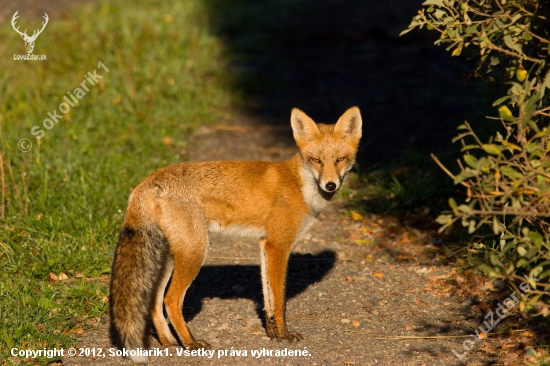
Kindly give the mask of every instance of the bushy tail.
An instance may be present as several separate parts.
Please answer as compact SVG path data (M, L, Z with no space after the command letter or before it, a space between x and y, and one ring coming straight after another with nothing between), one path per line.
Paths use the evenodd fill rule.
M165 265L169 249L167 240L158 227L152 226L135 228L124 226L121 230L113 261L110 285L110 326L113 343L129 352L138 348L149 349L151 322L150 314L154 303L156 290ZM148 358L131 357L134 362L146 362Z

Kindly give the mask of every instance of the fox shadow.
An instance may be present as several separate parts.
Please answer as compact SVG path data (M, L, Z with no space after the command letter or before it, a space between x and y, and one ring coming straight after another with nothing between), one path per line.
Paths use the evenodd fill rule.
M265 315L263 311L263 297L261 281L261 271L259 265L207 265L202 267L198 275L189 288L185 296L183 313L187 322L201 312L203 301L212 298L231 299L248 299L254 301L257 313L265 328ZM336 252L326 250L315 255L293 253L290 257L287 276L286 296L287 300L296 296L303 292L310 286L322 280L334 266L336 261Z

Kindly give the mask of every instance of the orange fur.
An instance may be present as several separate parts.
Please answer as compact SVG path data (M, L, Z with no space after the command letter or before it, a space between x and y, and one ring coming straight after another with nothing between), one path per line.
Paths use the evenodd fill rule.
M291 115L291 125L300 152L290 159L280 162L250 161L221 161L179 164L160 169L144 180L132 193L113 262L110 301L112 334L121 346L129 350L148 347L148 325L151 318L162 345L170 345L177 342L163 315L163 303L178 340L187 348L207 347L208 343L194 339L187 326L182 314L184 296L189 286L196 276L205 259L209 231L224 232L260 238L262 279L266 316L267 335L272 339L296 341L301 339L300 334L287 330L285 315L285 285L288 260L292 246L307 229L338 190L353 164L361 135L361 118L358 108L354 107L345 112L335 125L316 124L302 111L294 109ZM133 362L147 362L146 358L134 357ZM164 293L171 274L171 285Z

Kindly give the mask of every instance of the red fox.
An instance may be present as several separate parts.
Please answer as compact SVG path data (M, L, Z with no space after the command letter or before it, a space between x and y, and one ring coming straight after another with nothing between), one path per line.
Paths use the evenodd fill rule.
M113 340L126 350L135 363L148 362L147 352L140 352L149 348L151 318L161 344L165 346L181 344L189 349L205 348L209 346L205 341L196 340L189 331L182 312L185 293L199 271L205 259L209 232L223 232L259 238L261 254L261 271L267 334L271 339L297 341L303 339L299 333L288 330L285 315L285 287L288 260L292 246L312 225L321 211L337 192L353 166L362 132L362 121L359 109L353 106L341 116L335 125L317 124L301 110L293 109L291 113L291 126L299 151L293 158L280 162L252 161L222 161L182 163L157 170L135 188L129 199L129 203L113 260L110 287L110 323ZM176 335L172 334L163 312L163 304Z

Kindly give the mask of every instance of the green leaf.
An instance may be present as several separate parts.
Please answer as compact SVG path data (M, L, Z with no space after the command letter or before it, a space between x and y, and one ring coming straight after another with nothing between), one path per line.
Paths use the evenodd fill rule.
M541 273L538 277L539 279L543 279L549 276L550 276L550 269L547 270Z
M501 173L503 174L509 178L513 180L519 179L523 178L523 176L520 172L509 166L504 165L500 166Z
M463 45L462 41L455 49L451 54L451 56L459 56L461 54L463 46Z
M471 234L476 230L476 221L474 220L470 220L469 223L468 229L468 233Z
M462 212L468 214L472 212L472 208L467 205L463 204L462 204L458 206L457 209Z
M543 266L539 265L537 267L533 268L530 272L529 277L536 278L540 277L539 276L543 271Z
M491 105L496 106L509 99L511 97L507 95L507 96L502 97L498 99L494 102L492 103L494 104Z
M440 215L436 218L436 222L442 225L448 225L452 223L452 216L450 215Z
M516 250L517 250L518 254L522 257L524 257L525 256L527 252L526 248L522 245L521 245L519 246L518 246Z
M493 219L492 228L495 235L498 234L504 230L499 222L497 218L497 216L493 216Z
M472 155L468 154L464 154L463 158L467 165L474 169L477 167L478 159Z
M541 234L535 231L531 231L530 233L529 231L528 237L534 245L536 247L540 249L542 246L543 242L543 238Z
M473 24L475 25L472 25L466 28L465 32L466 34L470 34L477 33L478 29L477 31L478 24Z
M422 5L426 6L427 5L435 5L443 7L444 6L443 1L444 0L426 0Z
M523 54L521 47L516 43L512 37L508 34L503 37L503 39L506 45L510 48L516 51L521 54Z
M501 61L500 60L498 57L491 57L490 65L493 66L499 65Z
M467 145L462 147L461 151L465 151L474 149L478 149L480 147L477 145L473 145L473 144L471 145Z
M508 107L504 105L505 106L502 106L498 109L500 118L501 118L506 121L511 122L516 122L516 120Z
M532 153L537 150L541 149L541 145L537 143L532 142L525 144L525 149L526 149L528 153Z
M454 180L454 184L457 184L467 179L478 175L478 172L475 170L469 168L465 168L462 172L457 175Z
M415 24L414 26L411 22L411 24L408 29L406 29L399 33L399 36L401 36L405 34L410 32L411 31L418 25Z
M526 266L529 264L529 261L524 258L520 258L516 263L516 267L519 268Z
M453 211L453 212L456 216L458 213L456 201L451 197L448 202L449 204L449 205Z
M537 248L530 248L532 249L528 250L525 256L526 258L531 259L536 255L538 254L538 252Z
M483 144L482 149L486 152L493 155L499 155L501 154L501 150L500 149L497 145L493 144Z
M481 265L477 267L477 269L486 274L490 276L494 276L498 275L498 272L492 267L486 264L481 264Z
M438 9L434 12L434 16L439 19L445 18L447 14L447 13L442 10ZM454 34L454 32L451 28L447 28L447 33L450 37L454 37L451 35ZM451 33L452 31L452 34Z
M467 136L473 135L472 134L471 132L466 132L458 135L451 139L452 143L456 143L455 142L463 139Z

